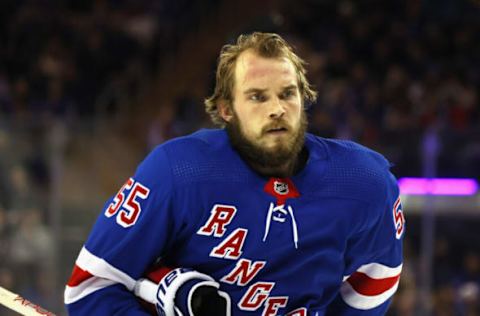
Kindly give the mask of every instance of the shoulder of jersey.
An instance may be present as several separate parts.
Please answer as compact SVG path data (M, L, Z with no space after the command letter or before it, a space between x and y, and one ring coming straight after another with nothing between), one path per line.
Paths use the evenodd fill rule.
M355 142L346 140L319 138L326 145L327 151L331 159L332 159L337 163L355 166L363 166L369 168L387 169L391 166L387 159L381 154L369 148Z
M315 137L318 142L323 144L327 153L327 161L328 161L323 179L328 185L331 194L337 195L350 196L354 198L367 201L375 196L380 196L384 194L388 181L390 181L389 169L391 165L385 157L377 152L352 141L342 140L337 140Z
M229 147L228 138L227 133L222 129L201 129L201 130L185 136L175 138L168 141L161 145L166 151L179 155L185 155L206 153L215 150L223 150Z
M178 184L182 184L196 182L222 180L226 178L240 177L247 172L240 162L240 158L232 148L228 140L228 136L224 130L220 129L202 129L190 135L176 138L169 141L157 147L154 151L161 151L165 152L173 176Z

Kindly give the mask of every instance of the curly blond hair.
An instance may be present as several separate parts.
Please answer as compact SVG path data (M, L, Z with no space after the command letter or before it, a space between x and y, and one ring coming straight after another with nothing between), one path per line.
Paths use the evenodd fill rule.
M218 103L223 101L226 105L231 107L233 103L233 96L235 68L236 61L241 53L251 48L257 54L262 57L271 58L278 58L285 57L292 62L296 71L298 78L298 83L303 102L314 102L317 95L306 78L305 62L295 54L291 46L280 36L274 33L266 33L256 32L246 35L240 35L234 45L227 44L222 47L218 61L216 73L216 81L214 93L204 101L206 111L210 116L213 123L219 126L224 127L226 123L219 113Z

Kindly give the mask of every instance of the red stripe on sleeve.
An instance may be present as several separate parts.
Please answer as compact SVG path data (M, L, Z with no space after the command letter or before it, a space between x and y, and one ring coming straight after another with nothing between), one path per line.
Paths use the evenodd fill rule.
M147 274L148 279L157 283L159 283L167 274L173 270L172 268L165 266L159 266L161 267L156 267L149 271Z
M374 279L363 273L359 272L354 272L347 280L356 292L362 295L369 296L374 296L379 295L383 293L391 288L396 284L399 279L400 275L392 277L380 279Z
M87 271L84 270L75 265L70 278L67 284L67 285L71 287L76 286L80 284L84 281L92 277L93 277L93 275Z

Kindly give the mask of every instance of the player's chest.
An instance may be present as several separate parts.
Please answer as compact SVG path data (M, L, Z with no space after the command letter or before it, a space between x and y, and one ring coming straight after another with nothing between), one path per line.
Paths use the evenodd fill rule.
M177 248L175 261L182 266L194 267L215 277L231 294L241 308L263 308L269 304L258 297L259 293L269 294L260 297L282 300L286 296L291 303L299 297L315 296L321 305L322 292L326 289L335 287L343 278L343 255L351 219L348 215L355 211L355 205L348 201L330 198L321 198L300 193L291 195L283 193L292 191L281 184L273 184L277 194L256 189L252 187L243 187L236 191L226 188L200 194L199 198L202 202L192 216L190 233ZM297 306L306 305L300 301Z
M343 250L345 239L352 227L351 223L355 221L357 204L348 200L301 193L291 181L283 182L279 180L273 179L266 184L248 187L225 188L217 187L212 190L197 193L200 203L188 206L192 211L189 220L190 234L186 242L199 249L203 255L207 253L209 257L230 260L236 260L248 254L253 257L266 259L270 256L274 256L279 252L293 256L322 247Z

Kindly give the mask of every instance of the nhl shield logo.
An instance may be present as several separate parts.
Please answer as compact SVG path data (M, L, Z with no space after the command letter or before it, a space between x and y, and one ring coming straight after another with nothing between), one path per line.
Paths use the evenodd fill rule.
M283 182L275 181L274 182L274 190L277 194L284 195L288 194L289 192L288 184Z
M290 179L286 178L270 178L268 182L265 184L264 191L273 196L277 199L277 205L284 205L287 199L300 197L300 194L294 184Z

